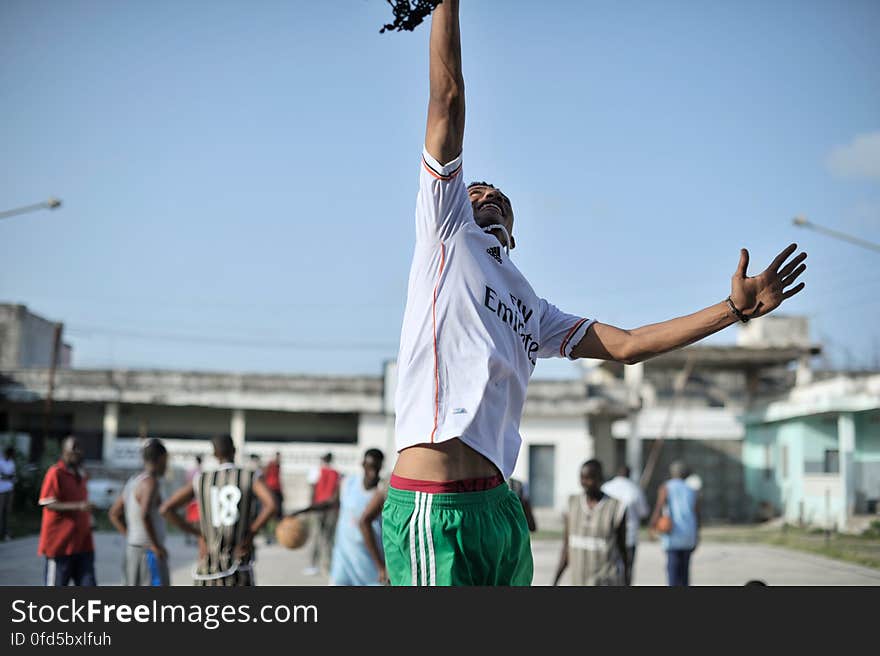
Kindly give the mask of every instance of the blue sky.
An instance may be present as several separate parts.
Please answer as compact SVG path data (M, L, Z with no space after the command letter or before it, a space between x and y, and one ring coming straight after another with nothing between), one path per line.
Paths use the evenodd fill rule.
M411 34L378 34L391 11L382 0L152 2L4 0L0 10L0 210L60 196L63 208L0 221L0 301L24 303L39 314L64 322L76 365L375 374L396 352L413 241L413 213L427 94L427 23ZM868 366L880 359L880 255L791 225L794 215L880 243L880 2L558 2L549 13L538 2L462 0L462 34L468 110L464 176L495 181L511 197L517 217L515 259L538 292L566 310L628 328L685 314L725 298L741 245L750 249L754 274L792 240L808 251L807 289L782 309L811 317L813 334L837 366ZM571 375L573 364L539 364L538 376ZM736 335L731 328L712 340L729 343Z

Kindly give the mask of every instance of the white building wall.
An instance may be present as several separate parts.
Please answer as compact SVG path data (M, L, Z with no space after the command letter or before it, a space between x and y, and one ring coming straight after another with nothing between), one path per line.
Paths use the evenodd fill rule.
M529 445L554 445L554 511L560 513L564 511L566 501L569 496L580 492L579 471L581 463L595 455L595 443L589 432L587 417L525 417L522 421L520 429L523 441L513 476L523 481L529 481Z

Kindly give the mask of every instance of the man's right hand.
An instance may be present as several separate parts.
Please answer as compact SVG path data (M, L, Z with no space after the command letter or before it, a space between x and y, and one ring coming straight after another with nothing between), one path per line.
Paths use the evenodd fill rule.
M150 544L148 548L151 551L161 560L166 560L168 556L167 550L162 546Z

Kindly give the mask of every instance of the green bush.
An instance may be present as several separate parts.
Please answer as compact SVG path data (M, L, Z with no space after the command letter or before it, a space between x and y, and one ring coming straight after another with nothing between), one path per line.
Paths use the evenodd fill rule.
M16 451L15 455L16 469L17 474L14 491L13 512L27 513L40 511L39 502L40 489L45 475L48 468L60 459L60 445L56 440L51 440L46 443L44 452L39 463L29 463L22 453Z

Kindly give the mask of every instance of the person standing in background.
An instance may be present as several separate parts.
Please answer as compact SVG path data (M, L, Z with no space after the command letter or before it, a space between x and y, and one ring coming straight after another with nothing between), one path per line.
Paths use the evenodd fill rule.
M338 501L339 509L330 569L330 586L357 586L380 585L386 582L384 563L381 548L381 529L379 516L387 487L380 477L385 455L377 448L366 449L362 463L362 472L342 477ZM291 515L295 516L304 513L319 512L333 505L333 499L304 508ZM372 509L368 517L368 509Z
M688 471L684 462L676 461L670 467L670 479L659 488L657 500L650 522L652 529L656 527L662 514L666 514L671 520L671 530L662 534L661 540L663 548L667 555L667 577L669 586L689 586L689 570L691 556L699 542L699 499L696 491L684 481Z
M41 488L39 503L42 508L42 520L37 554L45 557L45 571L44 580L46 586L66 586L71 581L78 586L96 586L94 562L94 549L91 512L96 508L88 501L87 476L80 466L83 459L83 453L79 439L69 435L62 443L61 459L47 470Z
M620 501L626 506L627 514L626 550L624 554L625 574L625 581L628 586L632 585L635 553L638 540L641 520L649 515L650 509L642 489L630 479L631 471L628 466L623 465L618 468L616 476L602 485L602 491L608 495Z
M317 575L323 569L328 572L332 553L339 505L339 489L340 475L338 471L332 467L332 453L328 452L321 459L321 464L313 483L311 506L321 505L322 509L312 514L312 532L314 536L311 564L303 573L307 575Z
M14 448L10 446L4 450L3 456L0 460L0 540L9 540L8 523L12 508L15 481L16 477L16 466L14 458L15 452Z
M165 474L167 463L167 450L159 439L152 439L145 444L142 451L144 470L129 479L120 496L109 510L109 518L118 531L126 537L126 549L124 561L125 586L168 586L170 582L167 551L165 547L166 523L158 511L161 503L160 480Z
M267 464L264 470L264 481L276 500L276 512L275 519L280 520L283 515L283 491L281 483L281 452L276 452L273 459Z
M160 507L160 514L183 531L189 531L200 536L200 549L199 560L192 574L196 586L256 586L254 574L255 550L253 540L275 511L274 499L263 481L253 470L235 465L235 446L230 435L217 435L212 440L217 467L202 473L195 481L180 488ZM178 510L194 498L199 502L200 530L193 528L178 515ZM254 510L258 500L262 508L258 515Z
M535 532L537 528L530 501L529 493L527 484L515 478L511 477L508 481L509 488L515 493L519 500L526 518L527 525L530 532Z
M185 511L185 521L198 530L200 521L198 503L194 497L187 505ZM190 484L202 473L202 457L196 454L194 467L187 472L187 483ZM186 544L194 544L196 541L192 533L184 532L185 540Z
M581 466L580 479L583 493L569 497L568 511L565 517L565 528L562 551L553 584L557 586L568 564L572 564L572 586L621 586L625 584L624 567L624 556L626 541L626 507L624 503L605 494L601 489L604 478L601 464L598 460L590 459Z

